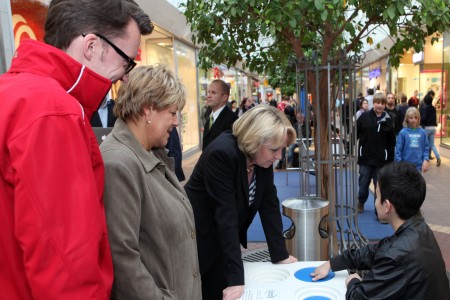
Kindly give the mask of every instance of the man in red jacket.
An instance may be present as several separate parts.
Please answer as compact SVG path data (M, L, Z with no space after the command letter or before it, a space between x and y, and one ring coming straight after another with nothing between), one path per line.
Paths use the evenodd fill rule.
M45 29L45 43L29 40L23 41L16 52L9 71L0 77L0 286L3 299L84 299L109 299L113 277L112 262L108 241L102 196L103 192L104 169L97 142L89 121L114 81L128 80L127 74L135 65L133 58L137 55L141 35L150 33L153 27L147 15L131 0L53 0L49 6Z

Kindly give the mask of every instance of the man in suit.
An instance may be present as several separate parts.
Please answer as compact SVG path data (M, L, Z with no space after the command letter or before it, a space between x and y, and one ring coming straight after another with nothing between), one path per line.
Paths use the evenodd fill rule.
M109 96L107 95L98 109L94 114L90 122L92 127L104 127L102 128L110 127L114 127L114 124L116 120L116 118L113 113L113 108L115 103L113 100L109 99Z
M226 104L230 93L230 88L229 84L219 79L212 81L208 88L208 92L206 100L206 104L212 110L206 122L203 134L203 142L202 151L218 136L224 131L231 130L234 122L238 117L237 115L230 110Z

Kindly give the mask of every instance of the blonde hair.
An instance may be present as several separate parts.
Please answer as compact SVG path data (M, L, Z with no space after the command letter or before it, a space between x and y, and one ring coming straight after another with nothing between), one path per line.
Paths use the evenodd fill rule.
M408 121L407 121L409 116L412 115L417 117L418 121L417 127L419 127L421 122L421 120L420 113L418 109L414 107L411 107L406 110L406 111L403 123L403 127L409 127Z
M290 122L286 117L285 114L273 107L265 105L259 105L252 108L240 117L233 125L233 135L236 136L239 148L248 158L253 158L260 146L270 144L276 147L284 146L285 139L287 136L287 144L289 145L294 143L296 139L296 133Z
M114 113L117 117L126 121L130 119L137 120L139 116L143 114L145 108L150 108L159 111L166 109L174 105L181 111L186 103L186 92L185 88L177 76L172 71L161 65L155 65L151 66L139 66L130 73L128 82L123 82L118 92L118 98L114 107Z

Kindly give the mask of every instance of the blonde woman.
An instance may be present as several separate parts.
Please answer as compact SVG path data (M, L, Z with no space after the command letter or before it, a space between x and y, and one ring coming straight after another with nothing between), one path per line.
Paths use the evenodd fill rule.
M104 198L109 236L114 268L114 282L111 299L201 299L201 287L199 273L193 212L185 193L173 171L164 147L173 128L178 126L177 111L181 110L185 104L186 90L173 72L161 66L137 67L130 75L128 82L124 82L119 91L114 113L118 118L112 131L101 145L101 151L105 166L105 187Z
M224 132L211 143L203 152L185 188L194 210L196 225L203 298L209 300L238 299L244 291L244 271L241 256L240 245L247 246L247 230L258 211L264 228L272 263L291 263L298 260L288 254L282 234L282 225L276 189L274 185L273 163L281 157L283 148L295 142L296 136L294 129L283 113L271 106L259 105L249 110L234 123L232 132Z

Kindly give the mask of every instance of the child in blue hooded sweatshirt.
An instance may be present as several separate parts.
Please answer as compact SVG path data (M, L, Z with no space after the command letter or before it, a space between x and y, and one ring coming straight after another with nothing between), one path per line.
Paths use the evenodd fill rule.
M426 172L429 168L429 144L425 130L420 127L420 114L416 107L410 107L406 112L403 124L403 129L398 133L395 150L395 161L406 161L414 164L418 171Z

